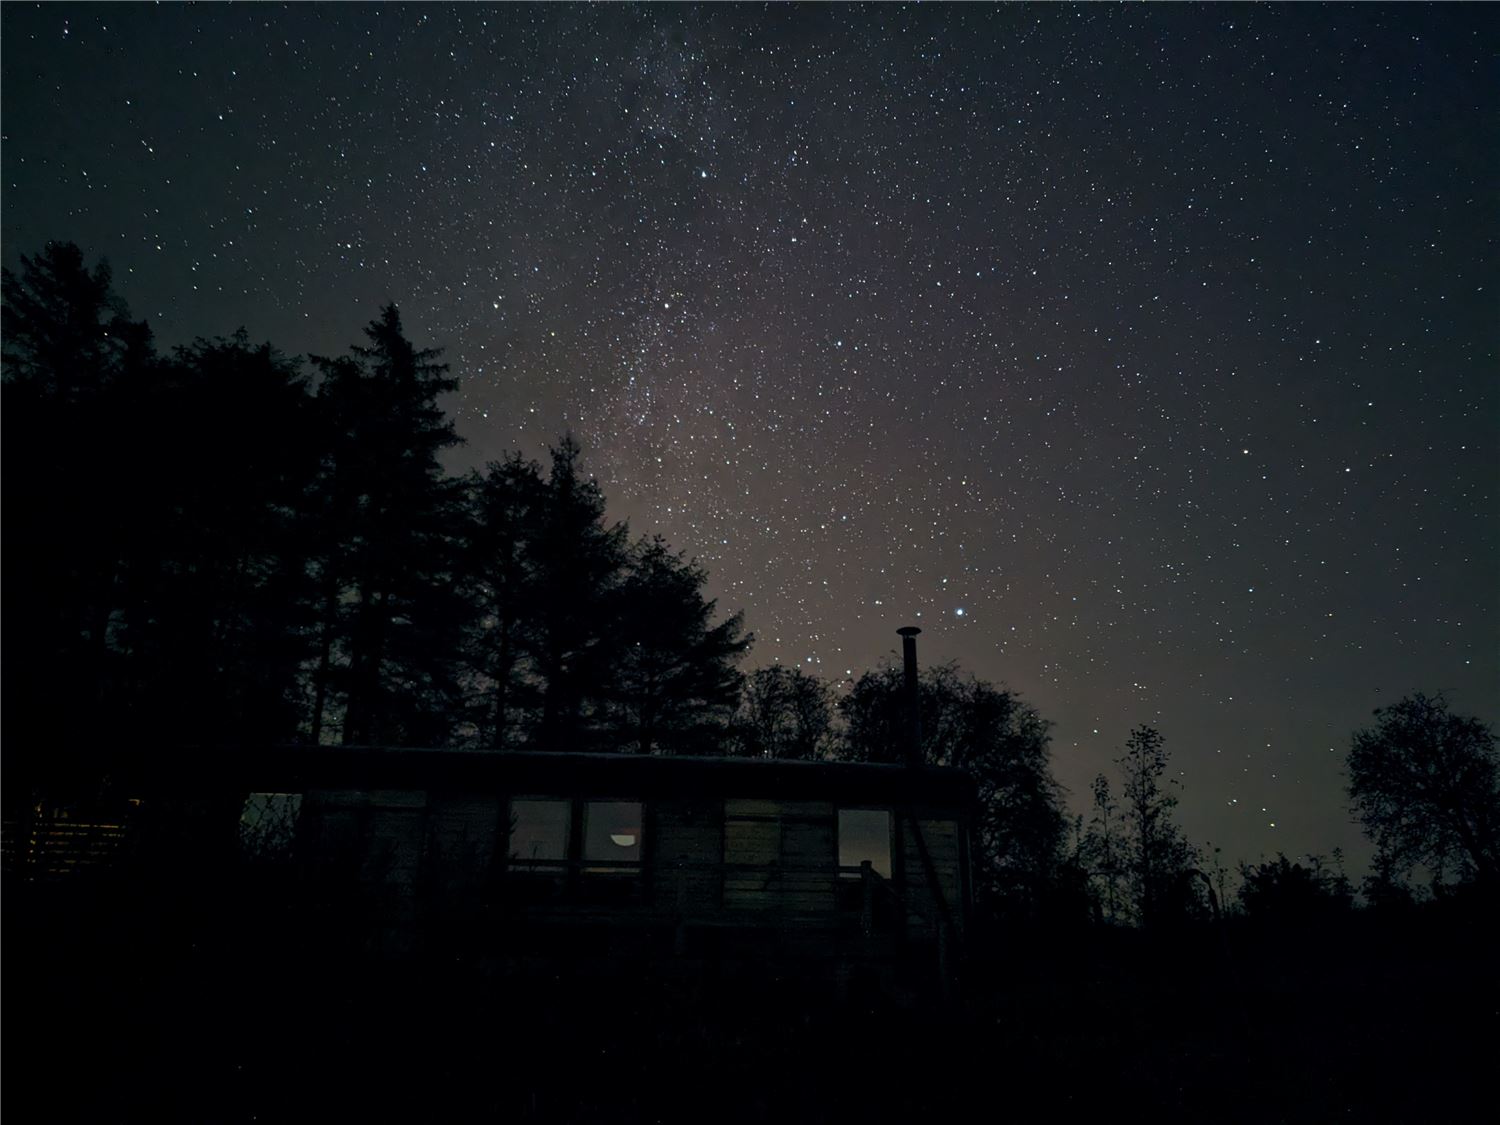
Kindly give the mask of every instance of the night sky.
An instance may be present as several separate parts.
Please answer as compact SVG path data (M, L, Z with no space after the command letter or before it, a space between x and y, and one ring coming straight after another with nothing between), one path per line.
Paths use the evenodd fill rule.
M895 649L898 624L922 625L920 654L1017 689L1054 723L1055 770L1078 808L1135 723L1158 725L1181 773L1184 827L1231 859L1346 849L1356 875L1369 854L1344 807L1341 767L1350 730L1410 690L1445 690L1458 710L1500 720L1500 514L1497 510L1497 10L1491 6L785 8L7 5L3 9L3 251L8 266L54 237L111 260L118 289L166 346L243 327L291 354L339 354L387 299L397 301L415 341L444 346L462 389L448 404L467 443L451 461L458 470L576 432L617 516L700 557L723 609L742 609L757 641L747 666L793 661L836 681L874 667Z

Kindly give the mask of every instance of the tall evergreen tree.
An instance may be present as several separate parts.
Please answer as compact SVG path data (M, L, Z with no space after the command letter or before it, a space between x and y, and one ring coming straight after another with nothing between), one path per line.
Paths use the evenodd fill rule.
M335 699L342 705L340 739L346 744L430 744L447 741L457 711L457 637L466 613L455 579L461 483L445 475L437 455L460 440L438 404L438 397L457 388L435 349L418 350L406 339L396 307L390 304L365 330L368 343L337 359L313 358L323 375L318 395L331 430L331 451L324 473L320 519L325 536L315 569L321 601L319 650L314 671L314 733L321 741Z
M466 710L480 747L505 748L524 744L529 734L529 718L538 697L526 651L524 631L530 623L539 576L534 565L533 539L542 506L544 485L539 464L516 455L489 465L484 476L474 475L468 483L470 519L465 541L463 571L473 610L464 645L469 702Z
M708 575L701 567L672 552L659 536L639 543L633 551L628 572L618 590L616 619L618 651L611 677L610 727L623 748L636 752L718 753L723 749L742 680L735 663L752 641L744 632L740 613L714 625L715 603L701 594Z
M40 256L23 259L21 276L5 273L6 531L29 549L7 555L7 643L28 654L27 661L7 661L7 697L20 705L11 718L45 725L51 743L79 742L98 748L283 737L295 729L300 561L294 524L316 464L316 436L309 431L306 386L293 363L244 337L195 343L162 360L151 348L149 328L133 321L110 289L107 265L88 270L77 247L50 243ZM39 457L55 459L58 448L70 451L52 474L34 472Z
M530 540L530 563L533 576L531 611L521 630L522 645L537 678L540 696L533 745L545 750L580 750L597 748L608 741L603 728L620 637L614 618L618 605L616 592L625 575L627 529L622 525L605 525L605 501L596 481L581 474L579 446L569 434L551 452L551 471L542 491Z
M21 274L3 269L3 353L6 385L27 389L36 397L72 405L99 401L102 392L124 372L151 355L149 327L143 322L131 322L127 306L112 290L112 271L104 260L89 271L80 248L71 243L49 242L36 257L20 256Z
M0 332L3 336L3 506L6 552L3 609L7 658L3 663L11 778L23 781L11 792L23 792L30 778L54 769L82 768L81 759L121 740L112 717L124 683L116 637L129 540L145 496L133 476L132 436L120 414L135 383L148 375L156 362L147 325L133 321L113 291L107 262L89 270L77 245L52 242L34 257L22 256L19 274L3 270ZM50 762L29 752L47 746Z
M130 424L141 440L134 458L140 491L149 499L134 528L137 544L119 636L141 678L138 718L159 737L175 741L280 740L296 733L302 710L297 681L306 642L308 599L303 522L318 468L319 441L305 379L297 367L266 344L252 347L243 331L229 339L199 340L163 364L151 388L132 396L136 416Z

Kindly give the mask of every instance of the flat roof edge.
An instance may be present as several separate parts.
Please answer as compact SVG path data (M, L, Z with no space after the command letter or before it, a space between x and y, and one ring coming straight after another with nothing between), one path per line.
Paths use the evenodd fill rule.
M201 785L255 791L303 791L311 789L411 789L491 792L553 791L561 795L728 796L933 802L967 804L975 798L974 780L958 768L877 763L606 753L325 746L283 746L279 747L222 749L205 748L184 757L165 756L151 772L160 783L191 788Z

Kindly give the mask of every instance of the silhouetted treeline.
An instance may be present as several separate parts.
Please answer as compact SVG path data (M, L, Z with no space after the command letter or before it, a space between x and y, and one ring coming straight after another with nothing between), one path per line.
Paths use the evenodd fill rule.
M1476 894L1493 899L1500 884L1500 753L1493 730L1479 718L1452 713L1444 697L1417 692L1375 712L1376 725L1352 732L1346 763L1350 809L1378 851L1361 889L1370 906L1411 906L1415 901ZM1073 872L1097 920L1155 927L1238 912L1259 919L1301 919L1334 915L1354 906L1355 887L1343 870L1343 855L1335 848L1330 860L1318 855L1238 864L1238 887L1232 898L1220 856L1188 841L1174 819L1180 783L1169 775L1163 736L1149 725L1133 730L1117 763L1124 785L1120 798L1104 773L1093 781L1091 817L1076 821L1074 845L1061 870Z
M460 441L438 400L457 386L436 352L408 341L395 307L386 307L344 356L312 358L310 369L241 333L158 353L146 323L132 320L103 264L90 269L76 246L54 242L4 276L5 701L11 777L20 782L97 779L121 748L297 741L685 752L717 750L739 699L737 659L750 644L739 615L716 621L702 569L657 539L631 543L625 526L607 523L600 489L581 469L578 445L565 436L545 467L516 456L464 477L445 472L439 455Z

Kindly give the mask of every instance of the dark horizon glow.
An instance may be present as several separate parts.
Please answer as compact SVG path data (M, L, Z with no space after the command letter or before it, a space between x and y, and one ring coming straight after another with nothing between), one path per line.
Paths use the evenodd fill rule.
M758 639L747 666L786 661L841 682L895 655L897 625L921 625L920 655L1017 689L1054 723L1054 768L1077 810L1138 722L1161 729L1183 784L1181 819L1193 841L1222 846L1226 861L1344 849L1356 875L1369 852L1344 808L1341 771L1350 731L1405 693L1445 691L1457 710L1500 720L1497 503L1495 11L1491 6L806 8L351 5L165 7L7 4L3 11L4 263L56 237L113 262L116 288L166 345L245 328L289 353L340 354L386 299L398 302L412 340L443 347L462 388L448 405L467 441L450 462L463 469L576 432L617 516L700 557L723 610L743 609Z

